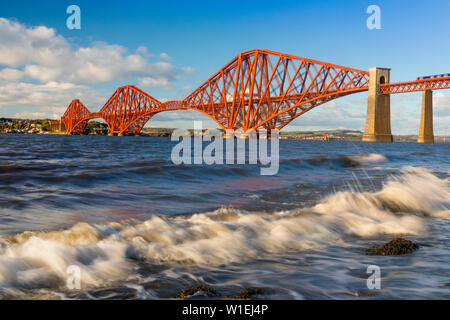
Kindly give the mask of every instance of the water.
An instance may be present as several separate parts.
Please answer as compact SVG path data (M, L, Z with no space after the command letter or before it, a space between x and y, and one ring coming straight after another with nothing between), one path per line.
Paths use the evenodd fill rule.
M119 299L172 298L189 285L206 284L213 288L219 297L233 297L245 286L264 288L264 294L256 297L266 299L368 299L407 298L450 299L450 188L448 179L450 156L448 144L422 145L414 143L376 144L280 140L280 170L276 176L261 176L259 165L173 165L169 157L174 143L167 138L80 136L0 135L0 298L46 298ZM366 256L364 250L372 245L380 246L396 236L402 236L419 244L420 248L412 254L401 256ZM66 286L67 266L80 266L82 290L69 290ZM378 265L381 269L381 290L368 290L367 281L367 265Z

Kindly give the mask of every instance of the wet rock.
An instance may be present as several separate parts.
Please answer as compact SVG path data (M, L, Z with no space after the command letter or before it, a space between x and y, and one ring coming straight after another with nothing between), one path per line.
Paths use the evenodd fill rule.
M264 289L260 288L253 288L243 287L240 294L235 296L235 299L249 299L254 296L264 294Z
M182 290L176 297L177 298L186 298L194 295L199 292L203 292L207 294L208 296L211 295L216 295L216 292L208 286L204 285L199 285L195 287L191 286L190 286Z
M371 248L366 250L366 255L400 255L407 254L411 253L417 249L418 249L418 245L408 240L401 238L395 238L380 248L375 248L371 247Z

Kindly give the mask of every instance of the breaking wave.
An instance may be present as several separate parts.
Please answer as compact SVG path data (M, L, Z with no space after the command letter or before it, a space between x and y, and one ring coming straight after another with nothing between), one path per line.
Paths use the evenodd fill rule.
M366 154L347 156L347 158L348 158L359 163L364 164L375 163L388 161L384 155L375 153L370 153L372 154Z
M338 167L345 167L343 168L352 167L358 167L370 165L381 162L387 161L387 158L383 155L375 153L370 154L349 155L333 156L321 156L309 159L307 161L310 165L315 166ZM299 161L298 159L293 161Z
M450 191L448 179L441 179L424 169L406 168L401 175L389 178L379 192L339 192L323 199L313 207L272 213L262 212L250 212L226 207L210 212L170 217L156 216L144 222L132 221L102 225L79 223L66 230L42 232L28 232L0 238L0 293L12 290L24 290L64 286L67 276L66 269L74 264L81 268L84 286L98 286L112 281L128 279L141 261L158 264L175 263L205 265L218 265L230 263L239 263L269 255L320 249L331 245L344 246L351 245L350 237L366 238L387 234L421 235L427 233L427 219L432 218L450 219ZM377 160L378 156L369 156L368 159Z

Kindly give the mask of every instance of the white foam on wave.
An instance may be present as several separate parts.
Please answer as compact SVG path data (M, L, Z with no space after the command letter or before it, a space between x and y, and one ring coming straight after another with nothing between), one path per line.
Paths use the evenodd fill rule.
M350 159L364 165L367 164L369 164L383 162L387 161L387 159L384 155L375 153L370 153L372 154L366 154L356 155L346 156Z
M242 262L269 254L277 254L291 251L314 250L333 245L348 245L348 236L371 237L383 234L400 234L419 235L427 232L427 216L445 219L450 219L449 205L450 193L448 179L440 179L424 169L408 169L400 176L391 178L378 193L340 192L323 199L315 207L274 213L258 212L247 212L231 208L223 208L210 212L194 214L189 216L163 217L156 216L144 222L112 223L101 226L94 226L84 223L78 223L68 230L47 232L27 232L13 236L0 238L0 292L9 288L26 289L63 286L67 277L66 268L72 264L81 267L83 287L97 286L111 281L127 279L136 267L135 259L140 259L153 263L176 263L215 265L233 262Z

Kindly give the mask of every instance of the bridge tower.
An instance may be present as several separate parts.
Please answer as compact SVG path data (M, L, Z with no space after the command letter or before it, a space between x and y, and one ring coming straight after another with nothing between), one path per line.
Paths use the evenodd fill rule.
M362 141L367 142L392 142L393 138L391 133L390 110L390 94L380 94L380 84L390 83L390 69L384 68L369 68L370 75L368 95L368 99L366 121L366 126Z
M417 143L434 143L433 122L432 94L432 90L424 90L422 97L422 103L421 120L419 134Z

